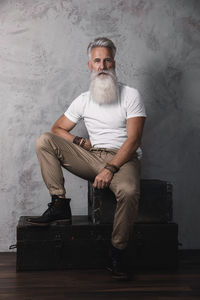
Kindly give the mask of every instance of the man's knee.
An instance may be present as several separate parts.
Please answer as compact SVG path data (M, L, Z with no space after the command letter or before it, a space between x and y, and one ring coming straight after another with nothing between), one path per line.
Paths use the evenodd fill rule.
M136 204L138 203L140 195L140 190L139 185L135 184L128 184L126 183L122 185L121 184L117 192L116 197L117 195L117 200L126 202L127 203L134 204L132 203Z
M40 149L45 148L46 148L49 143L49 141L52 137L52 133L48 132L46 132L44 133L37 138L36 143L36 151L37 153Z

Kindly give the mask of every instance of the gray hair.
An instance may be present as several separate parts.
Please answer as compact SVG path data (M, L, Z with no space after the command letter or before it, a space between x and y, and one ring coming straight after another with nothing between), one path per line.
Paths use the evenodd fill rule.
M116 48L113 42L109 39L105 37L101 37L97 38L88 45L87 52L90 60L91 56L91 52L93 48L99 47L103 47L110 48L112 52L113 58L115 57L116 49Z

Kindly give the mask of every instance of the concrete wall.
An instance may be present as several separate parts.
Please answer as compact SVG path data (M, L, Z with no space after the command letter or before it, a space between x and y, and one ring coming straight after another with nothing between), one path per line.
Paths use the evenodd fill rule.
M43 183L34 149L37 136L50 129L51 125L66 109L73 99L88 88L89 80L86 51L87 45L95 36L106 36L112 39L118 47L117 58L117 72L119 80L139 89L145 102L148 115L143 142L144 155L142 173L142 178L154 178L171 181L174 186L174 221L179 224L179 239L184 248L200 248L200 203L199 199L200 135L200 103L199 99L200 57L200 1L189 0L40 0L0 0L0 87L1 115L0 138L1 142L0 153L1 157L0 162L0 251L7 251L10 244L15 243L15 229L19 216L41 214L49 201L49 195ZM72 206L73 214L87 214L87 183L65 172L68 196L72 198ZM76 130L76 134L84 134L85 128L81 123Z

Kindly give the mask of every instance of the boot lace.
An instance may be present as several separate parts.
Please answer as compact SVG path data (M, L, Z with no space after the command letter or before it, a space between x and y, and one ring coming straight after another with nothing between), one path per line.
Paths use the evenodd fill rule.
M52 203L48 203L48 209L42 214L45 215L51 215L54 211L55 208L53 203L51 202Z

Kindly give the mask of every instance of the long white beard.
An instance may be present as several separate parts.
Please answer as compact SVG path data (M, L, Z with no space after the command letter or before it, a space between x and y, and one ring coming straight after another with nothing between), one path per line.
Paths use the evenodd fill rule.
M93 101L99 104L109 104L114 102L117 101L117 95L118 97L117 88L117 81L116 74L114 69L109 69L111 70L108 70L96 72L93 71L91 75L90 91ZM98 74L103 74L102 73L107 75L100 75Z

